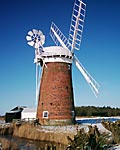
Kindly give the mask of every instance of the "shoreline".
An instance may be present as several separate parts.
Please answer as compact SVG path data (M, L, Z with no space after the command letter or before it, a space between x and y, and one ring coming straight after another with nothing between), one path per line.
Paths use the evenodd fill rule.
M59 143L64 145L68 145L69 144L68 139L69 136L72 139L74 139L74 137L78 132L80 129L84 128L85 132L87 132L89 131L89 127L88 126L94 127L95 125L98 128L99 132L104 133L112 133L108 130L100 123L91 124L87 123L71 125L61 126L47 126L35 125L32 123L28 123L24 122L21 124L14 123L8 124L0 124L0 132L7 135L6 133L11 134L12 136L34 140L41 141L45 141ZM116 117L99 117L85 118L76 117L76 120L94 119L116 118L120 119L120 117L118 116Z
M5 129L5 126L1 126L4 132L6 133L7 130L7 132L13 137L23 138L38 141L44 141L64 145L66 148L69 144L68 138L74 140L74 138L81 129L85 129L84 130L85 133L89 133L90 130L88 129L91 129L91 131L95 131L93 130L97 127L99 133L104 135L105 133L109 134L112 139L112 133L111 131L106 129L103 125L104 124L99 123L91 124L93 125L87 124L81 124L61 126L44 126L36 125L29 123L25 123L25 122L21 124L20 125L16 123L7 124ZM112 146L114 146L112 150L114 150L115 145ZM120 148L119 144L118 146L118 150ZM110 124L108 123L107 123L108 125ZM1 132L1 127L0 130ZM6 131L4 130L6 129ZM116 148L117 150L117 147Z
M75 120L83 120L87 119L85 120L90 119L108 119L115 118L113 119L117 118L115 119L120 119L120 116L107 117L96 117L92 116L90 117L85 117L77 116Z
M5 128L6 128L7 132L13 136L13 137L17 137L29 139L34 140L42 141L46 141L58 143L65 145L67 145L69 144L68 139L69 136L72 139L74 139L74 137L78 132L80 129L84 128L84 131L87 132L89 131L89 124L83 124L77 125L79 124L74 125L60 126L33 126L35 125L28 123L26 123L19 126L14 124L7 125L6 127L2 126L4 132L6 133ZM107 132L109 133L109 131L103 127L104 126L100 123L96 124L93 124L92 127L97 126L99 131L102 133Z

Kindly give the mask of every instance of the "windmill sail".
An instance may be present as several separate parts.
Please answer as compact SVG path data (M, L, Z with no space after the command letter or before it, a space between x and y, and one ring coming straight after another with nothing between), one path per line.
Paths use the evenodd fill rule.
M74 49L79 50L80 48L81 41L82 39L82 35L84 23L86 10L86 4L84 3L80 0L76 0L74 4L72 16L71 20L71 24L69 34L68 42L70 46L70 48L69 48L72 52L73 54Z
M57 46L61 46L65 48L66 49L68 49L68 40L67 39L57 26L56 27L55 23L52 22L50 30L50 35Z
M40 89L41 79L43 71L43 68L39 67L39 65L40 64L36 63L36 106L37 106L40 94Z
M80 62L74 54L73 60L75 64L79 70L80 71L87 82L95 95L97 98L97 96L99 92L99 85L93 78L86 70Z

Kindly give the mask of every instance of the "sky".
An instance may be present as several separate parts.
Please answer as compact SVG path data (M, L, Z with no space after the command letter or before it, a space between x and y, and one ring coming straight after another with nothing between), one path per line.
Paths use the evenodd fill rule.
M50 36L49 35L50 26L52 21L58 26L64 35L68 38L72 12L74 0L1 0L0 5L0 114L3 114L16 106L21 106L35 107L35 64L33 63L34 57L34 48L27 45L26 38L27 32L32 29L38 29L42 31L46 38L44 47L52 45L55 45ZM82 0L87 4L87 8L83 36L80 51L75 51L75 54L86 69L94 78L98 82L100 86L100 92L97 99L93 94L91 90L81 74L78 70L73 63L72 75L73 73L73 82L74 96L75 106L98 106L100 107L105 106L116 107L120 108L120 40L119 36L120 32L120 10L119 8L120 4L120 0Z

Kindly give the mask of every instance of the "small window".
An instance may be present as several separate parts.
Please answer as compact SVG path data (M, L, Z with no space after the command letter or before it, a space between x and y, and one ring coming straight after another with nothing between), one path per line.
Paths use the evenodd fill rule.
M73 110L72 112L72 118L76 117L75 116L75 112Z
M72 69L71 68L70 64L69 66L68 64L68 70Z
M43 118L48 118L48 111L43 111Z

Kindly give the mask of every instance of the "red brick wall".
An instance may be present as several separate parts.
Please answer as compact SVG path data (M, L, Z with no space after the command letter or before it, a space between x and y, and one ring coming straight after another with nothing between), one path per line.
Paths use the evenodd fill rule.
M37 117L42 124L44 124L45 117L44 119L43 116L43 111L49 111L48 120L56 119L54 120L63 120L65 119L72 120L72 110L74 110L73 92L72 83L71 65L66 63L56 62L51 62L46 64L47 65L47 69L44 65L43 72L41 81L40 92L39 100L38 102Z

